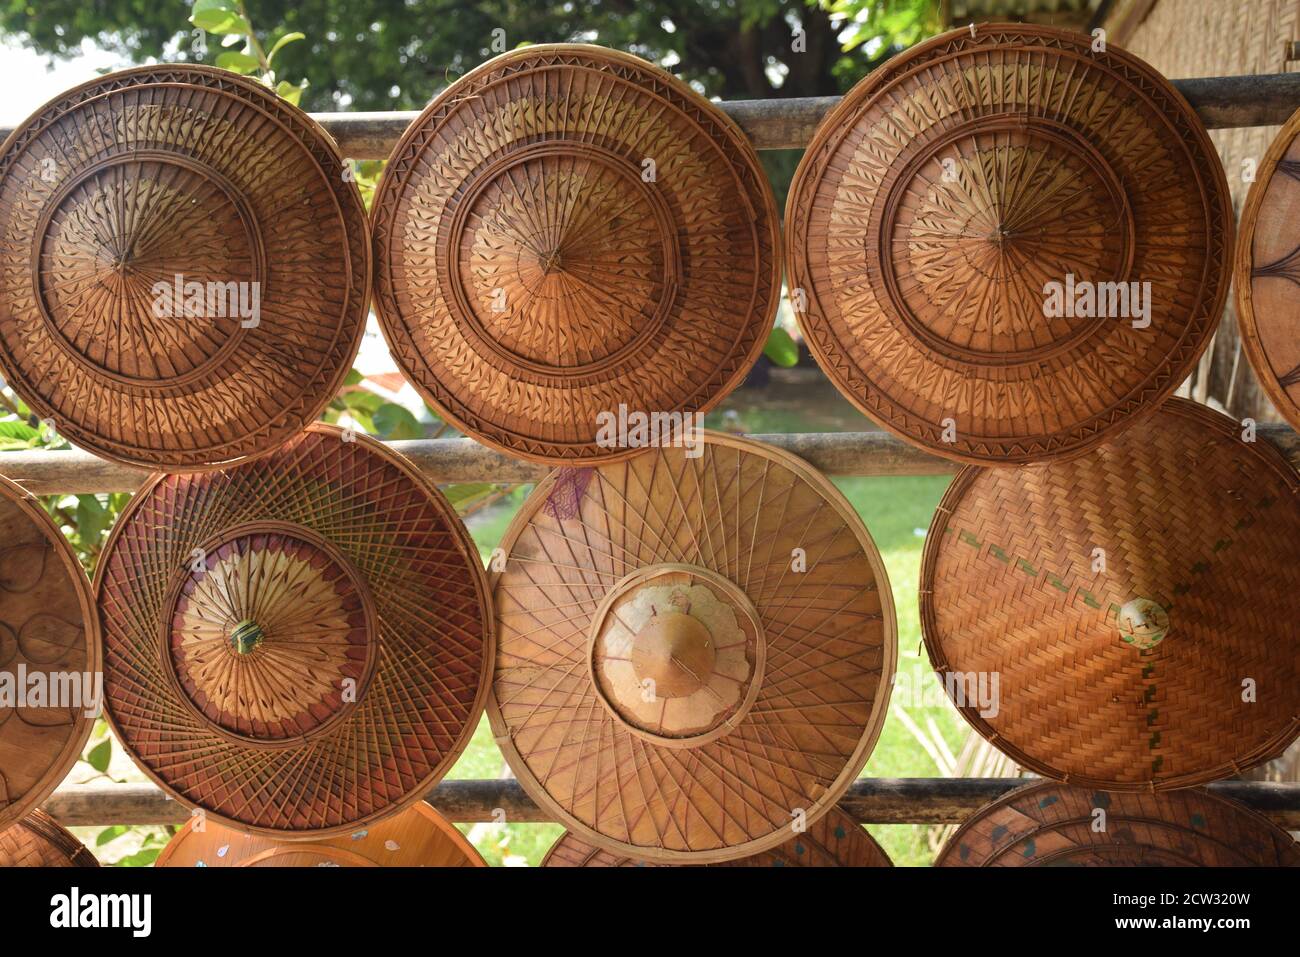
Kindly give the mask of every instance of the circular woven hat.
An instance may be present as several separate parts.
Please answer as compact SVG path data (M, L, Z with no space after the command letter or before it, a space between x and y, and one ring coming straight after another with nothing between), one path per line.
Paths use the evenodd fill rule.
M1241 236L1235 250L1234 273L1239 327L1248 357L1267 395L1285 419L1300 430L1300 110L1280 130L1257 169L1241 215Z
M278 867L383 866L406 867L487 867L486 863L457 828L422 801L393 816L344 836L318 841L285 841L245 833L211 822L204 822L201 831L198 819L192 818L171 840L156 860L155 867Z
M76 762L90 734L100 704L102 671L101 644L89 581L74 552L39 502L18 485L0 476L0 832L24 818L54 790Z
M193 66L150 66L114 73L73 89L50 102L14 131L0 151L0 231L7 252L0 273L0 372L36 412L74 443L110 460L176 471L213 468L265 454L302 429L334 397L358 349L367 314L370 261L365 209L333 142L312 119L259 83L223 70Z
M374 204L375 305L394 357L424 398L454 425L495 448L529 459L560 464L624 457L631 453L600 440L601 413L706 411L737 385L757 358L772 326L780 289L779 219L768 182L748 141L726 114L672 75L636 57L594 45L533 45L497 57L450 85L411 125L389 158Z
M804 833L791 837L775 848L739 859L719 862L710 866L787 867L891 867L892 863L885 852L869 833L848 815L836 807L814 822ZM655 866L602 849L589 843L571 832L566 832L551 848L542 862L542 867L622 867Z
M1194 788L1162 793L1126 793L1094 791L1046 782L1022 787L976 812L954 833L935 862L935 866L1103 866L1300 866L1300 847L1285 831L1248 807Z
M101 560L96 586L105 639L106 702L109 718L141 769L178 800L238 829L273 836L347 834L417 801L450 768L467 743L481 712L491 660L491 613L478 554L452 507L405 459L372 440L317 423L270 456L222 472L152 477L119 518Z
M0 829L0 867L99 867L97 859L81 842L45 812L38 809L6 829Z
M998 24L945 34L899 54L859 83L823 121L796 172L786 203L787 275L799 321L815 357L839 389L865 413L899 436L937 454L975 464L1025 463L1076 454L1103 441L1177 389L1208 342L1225 302L1233 227L1231 199L1215 149L1190 105L1152 67L1112 47L1094 54L1088 35L1040 27Z
M488 711L497 740L526 792L578 836L618 855L676 864L705 863L756 854L786 842L799 812L809 824L828 811L862 768L884 722L896 655L895 616L883 562L861 521L833 485L800 459L752 441L705 432L696 447L652 449L622 463L552 473L527 500L503 539L504 567L494 578L498 644Z
M965 468L942 499L928 534L922 563L920 604L923 632L931 660L963 716L976 730L1023 766L1041 775L1083 786L1129 790L1185 787L1227 777L1278 756L1300 731L1300 664L1286 628L1300 618L1300 479L1276 449L1264 442L1242 443L1237 423L1192 402L1173 398L1154 415L1081 459L1019 470Z

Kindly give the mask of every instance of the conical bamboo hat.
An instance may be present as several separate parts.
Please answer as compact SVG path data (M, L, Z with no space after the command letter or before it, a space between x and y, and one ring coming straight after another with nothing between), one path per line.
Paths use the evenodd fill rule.
M938 455L981 465L1026 463L1078 455L1150 411L1181 384L1210 340L1227 296L1234 218L1231 198L1217 154L1193 108L1154 68L1110 45L1096 51L1089 35L1045 27L995 23L945 34L902 52L861 81L822 122L795 174L786 206L787 282L810 349L833 382L858 408L897 435Z
M504 538L494 588L499 640L488 712L500 747L527 793L578 836L616 854L665 863L705 863L752 855L786 842L796 821L812 823L829 810L863 766L884 722L897 648L894 611L883 563L862 522L834 486L800 459L753 441L706 432L696 448L654 448L622 463L553 473L528 499Z
M442 495L402 457L371 439L317 423L270 456L222 472L156 476L130 501L105 548L96 584L105 640L107 710L121 740L143 770L179 801L237 829L278 837L350 834L420 799L456 761L480 718L491 659L492 616L479 557L461 521Z
M413 122L391 155L374 201L375 306L394 357L415 387L447 420L491 446L522 457L558 464L618 459L630 451L600 443L598 417L605 412L705 412L741 381L760 353L770 331L780 292L780 223L766 176L744 134L718 107L661 68L629 54L590 45L543 43L502 54L453 83Z

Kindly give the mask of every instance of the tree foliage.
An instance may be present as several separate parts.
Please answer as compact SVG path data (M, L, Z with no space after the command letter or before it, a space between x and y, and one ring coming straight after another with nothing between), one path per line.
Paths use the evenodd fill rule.
M663 63L710 94L730 98L827 95L840 92L901 44L911 42L934 18L934 0L621 0L246 0L251 22L278 26L260 41L267 51L285 34L302 33L306 38L283 48L276 57L279 73L308 80L302 104L311 110L420 108L440 88L500 50L526 43L584 40L631 51ZM213 63L223 52L219 36L191 33L190 4L177 0L13 0L0 8L0 30L23 35L34 49L58 57L77 53L86 38L139 62L151 58Z

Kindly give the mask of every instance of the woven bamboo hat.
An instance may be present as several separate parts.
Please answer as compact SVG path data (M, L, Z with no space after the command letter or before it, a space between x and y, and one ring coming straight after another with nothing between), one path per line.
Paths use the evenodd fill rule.
M885 852L866 830L841 810L833 808L802 833L791 837L775 848L743 858L720 862L710 866L761 867L891 867L892 863ZM647 866L643 861L618 855L593 845L567 831L551 848L542 862L542 867L624 867Z
M763 349L777 306L780 284L779 219L765 175L749 142L726 114L672 75L636 57L594 45L535 45L497 57L452 84L413 122L389 158L373 207L377 311L394 357L417 389L447 420L495 448L529 459L559 464L625 457L631 452L598 444L598 415L625 407L641 412L707 411L740 381Z
M0 868L17 867L99 867L97 859L81 842L45 812L37 809L21 820L0 831Z
M141 769L178 800L240 830L280 837L349 834L417 801L452 766L480 718L491 659L491 613L480 561L464 527L442 495L403 458L372 440L317 423L270 456L222 472L152 477L122 513L105 549L95 584L105 636L106 706L109 718Z
M1267 395L1284 418L1294 427L1300 430L1300 111L1296 111L1277 135L1258 168L1241 216L1241 237L1236 247L1234 269L1239 326L1248 357Z
M787 274L795 309L810 348L832 381L861 410L901 437L941 456L978 464L1024 463L1078 454L1150 410L1181 383L1208 342L1226 298L1233 223L1231 199L1217 155L1193 109L1155 69L1112 47L1094 53L1087 35L1041 27L999 24L949 33L911 48L871 73L827 116L810 144L789 190L786 216Z
M487 867L486 863L457 828L422 801L393 816L344 836L318 841L286 841L250 834L193 818L171 840L155 862L155 867L239 867L262 866L284 867L375 866L424 867Z
M1044 782L1018 789L978 811L955 832L937 858L935 866L1300 866L1300 846L1282 829L1248 807L1194 788L1162 793L1127 793L1096 791Z
M1004 752L1034 773L1088 787L1129 790L1185 787L1232 775L1278 756L1300 731L1300 661L1296 654L1294 626L1300 615L1300 480L1281 454L1266 442L1243 443L1238 423L1191 402L1173 398L1152 416L1080 460L1011 471L968 468L958 475L939 505L926 542L921 571L921 619L931 660L966 721Z
M53 791L76 762L88 738L101 702L102 658L99 630L86 574L69 544L37 500L18 485L0 476L0 832L24 818Z
M674 864L707 863L756 854L786 842L796 821L814 822L832 807L863 766L883 724L896 655L895 614L883 563L863 524L834 486L800 459L752 441L705 432L696 448L654 448L622 463L554 473L529 497L503 539L504 566L493 579L499 645L488 711L498 743L526 792L578 836L618 855Z
M307 115L260 84L227 71L195 66L150 66L114 73L73 89L50 102L16 130L0 149L0 235L7 251L0 275L0 371L30 406L69 440L107 459L173 471L209 469L263 455L304 428L335 395L358 349L367 313L370 260L365 209L331 138Z

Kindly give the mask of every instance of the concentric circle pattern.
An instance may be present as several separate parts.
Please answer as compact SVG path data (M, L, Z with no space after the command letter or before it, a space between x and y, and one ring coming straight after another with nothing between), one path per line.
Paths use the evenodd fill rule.
M885 852L866 830L845 813L836 807L817 820L803 833L792 836L781 846L743 858L718 863L710 866L757 867L888 867L893 865ZM601 849L586 842L575 834L566 832L548 852L542 863L543 867L624 867L655 866Z
M493 582L499 647L488 710L497 740L525 790L578 836L620 856L667 863L705 863L744 857L785 843L796 821L813 822L830 809L864 764L884 720L896 653L894 612L882 561L856 514L832 485L798 458L751 441L707 433L695 457L680 449L652 449L622 463L553 473L529 498L504 538L505 566Z
M1193 110L1157 71L1121 51L1092 52L1087 35L1038 27L1000 24L950 33L909 49L859 83L820 126L794 178L786 207L787 270L796 312L814 355L841 391L865 413L902 437L943 456L980 464L1023 463L1079 454L1148 410L1177 387L1208 342L1224 303L1233 228L1231 200L1217 156Z
M1229 777L1279 755L1300 731L1300 668L1290 623L1300 619L1300 479L1278 451L1264 441L1243 443L1239 424L1188 400L1170 399L1157 413L1080 459L1019 470L969 468L960 473L939 506L927 539L921 573L921 617L929 656L960 712L973 727L1023 766L1044 776L1084 786L1124 790L1173 789Z
M484 860L454 825L444 819L424 802L418 802L402 812L348 834L321 841L280 841L262 835L248 834L209 821L200 829L193 819L174 836L159 856L154 866L167 867L486 867Z
M332 140L305 114L256 82L222 70L186 65L123 70L74 89L48 104L15 131L0 154L0 231L6 238L6 254L0 266L0 370L38 414L73 442L109 459L178 472L215 468L267 453L316 417L340 386L359 345L367 312L370 260L365 209Z
M1154 794L1115 793L1067 787L1048 782L1025 786L980 810L954 833L936 861L936 866L1208 867L1221 866L1300 866L1300 847L1285 831L1243 805L1194 789Z
M1294 427L1300 429L1300 110L1280 130L1257 169L1241 215L1241 237L1236 247L1234 270L1238 322L1249 359L1265 391L1281 415Z
M0 868L25 867L99 867L97 859L80 841L43 811L36 809L23 819L0 831Z
M489 604L477 554L453 509L407 462L375 441L316 424L271 456L229 470L190 476L155 476L132 501L107 545L96 584L105 643L107 709L121 740L142 768L173 796L245 831L275 835L339 835L380 819L417 799L447 771L466 744L481 711L491 653Z
M0 831L18 823L53 791L75 763L90 734L100 703L102 667L99 633L88 579L74 552L39 502L18 485L0 476L0 675L7 689L0 704Z
M557 464L626 457L630 450L597 443L601 412L705 412L740 381L763 347L776 308L780 284L779 223L767 179L744 135L719 109L666 72L634 56L586 45L537 45L498 57L457 81L433 101L395 147L375 200L376 307L393 354L417 389L452 422L499 450Z

